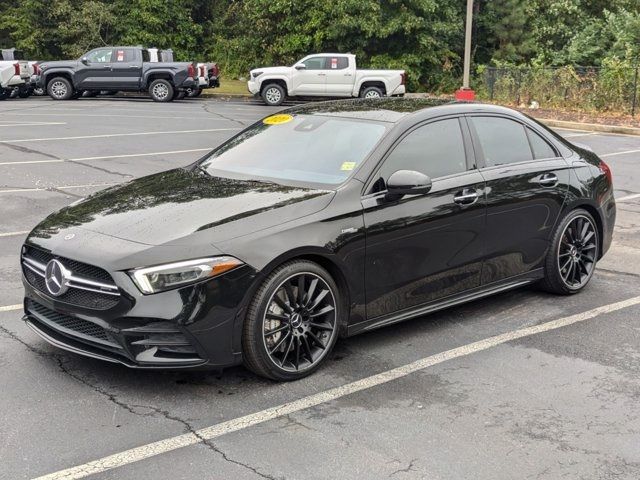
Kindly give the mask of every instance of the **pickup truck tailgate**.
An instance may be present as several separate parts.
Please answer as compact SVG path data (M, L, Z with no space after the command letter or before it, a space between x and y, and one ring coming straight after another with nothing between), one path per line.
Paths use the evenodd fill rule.
M29 67L28 61L18 61L16 62L19 66L19 74L20 78L28 80L31 76L31 73Z

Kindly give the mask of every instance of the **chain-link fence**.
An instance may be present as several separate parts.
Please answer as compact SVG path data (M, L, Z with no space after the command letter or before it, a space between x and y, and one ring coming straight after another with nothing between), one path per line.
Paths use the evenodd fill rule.
M479 69L476 87L480 97L503 103L521 105L536 102L543 108L559 108L578 109L588 111L612 111L635 115L640 108L638 94L638 65L633 66L614 64L604 67L579 67L575 66L557 67L520 67L506 68L484 67Z

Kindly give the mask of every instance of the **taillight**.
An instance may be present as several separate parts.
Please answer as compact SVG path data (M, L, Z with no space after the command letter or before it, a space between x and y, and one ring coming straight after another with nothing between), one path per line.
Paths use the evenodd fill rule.
M607 179L610 184L612 184L612 172L610 168L604 161L600 160L599 169L603 172Z
M14 74L16 75L20 75L20 65L19 63L15 63L14 66Z
M206 66L202 65L199 67L200 71L200 76L204 77L205 75L205 67Z
M217 77L219 74L219 68L217 64L218 63L214 63L211 70L212 70L212 74Z
M38 64L35 64L33 65L34 75L39 75L41 74L41 70Z
M406 78L407 76L405 72L404 72L402 73L401 74L401 85L406 85Z
M188 76L191 77L195 77L195 68L193 64L189 64L188 69Z

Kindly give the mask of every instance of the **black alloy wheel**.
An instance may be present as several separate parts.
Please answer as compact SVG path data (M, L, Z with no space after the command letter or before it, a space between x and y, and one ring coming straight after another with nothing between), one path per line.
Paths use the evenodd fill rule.
M592 216L586 210L578 209L569 213L559 225L554 236L553 243L545 264L545 278L542 283L543 288L551 292L561 294L571 294L579 291L586 286L593 275L599 254L599 235L597 226Z
M249 310L244 339L245 362L250 369L259 374L278 380L294 380L307 375L316 369L328 355L335 343L338 334L339 302L336 284L325 270L313 263L306 261L297 261L285 265L270 275L256 295L253 306Z

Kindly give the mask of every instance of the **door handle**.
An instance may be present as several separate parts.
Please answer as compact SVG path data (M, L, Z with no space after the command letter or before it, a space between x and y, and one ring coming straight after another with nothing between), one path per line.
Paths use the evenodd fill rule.
M102 68L105 69L109 69L112 67L109 65L103 65Z
M140 68L136 65L129 65L129 68L133 69L134 68Z
M546 187L554 186L559 182L558 178L555 174L551 173L550 174L546 174L542 175L538 181L539 184Z
M473 204L477 201L479 197L479 193L474 189L470 189L466 188L459 192L454 196L454 202L458 204L467 205Z
M350 73L345 73L344 76L352 76L352 74Z
M319 73L316 75L321 76L326 76L326 74L324 73Z

